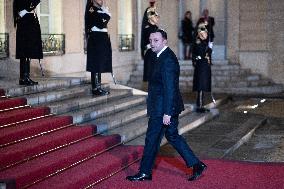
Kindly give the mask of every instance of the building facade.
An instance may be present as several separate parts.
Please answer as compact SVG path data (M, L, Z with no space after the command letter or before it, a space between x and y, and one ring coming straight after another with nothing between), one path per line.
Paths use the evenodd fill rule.
M283 33L284 25L284 18L280 16L284 9L284 2L281 0L228 0L157 0L157 10L160 16L160 27L166 30L169 36L169 45L181 58L181 42L178 38L178 34L181 20L185 11L190 10L193 14L193 21L196 22L204 8L208 8L211 16L215 18L216 24L214 28L216 37L215 41L213 59L226 59L231 63L240 63L242 67L249 68L256 73L260 73L274 80L275 82L284 84L284 76L283 78L284 64L283 60L284 52L284 37ZM77 73L80 75L89 75L85 72L86 60L84 32L84 15L86 0L42 0L37 12L41 26L44 51L44 58L42 62L46 75L51 76L69 75ZM136 64L141 63L140 52L140 44L141 22L144 11L148 5L148 0L110 0L106 2L110 9L112 16L108 28L111 40L113 53L113 68L116 79L121 83L126 83ZM18 60L15 60L15 29L13 25L12 6L13 0L0 0L0 74L4 75L18 72ZM40 76L39 68L37 61L33 61L32 66L34 76ZM103 81L111 81L111 74L103 74Z

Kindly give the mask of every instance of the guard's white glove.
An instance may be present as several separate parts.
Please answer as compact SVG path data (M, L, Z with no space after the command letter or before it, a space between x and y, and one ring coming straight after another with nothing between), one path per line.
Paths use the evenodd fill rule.
M213 47L213 42L209 42L208 45L208 47L212 49Z
M146 45L147 50L151 48L151 45L149 44Z
M26 14L28 13L28 11L24 9L25 10L23 10L19 12L19 16L22 17Z
M104 13L109 15L110 17L111 15L110 11L109 13L109 8L104 6L101 7L102 11L100 10L96 11L99 13Z

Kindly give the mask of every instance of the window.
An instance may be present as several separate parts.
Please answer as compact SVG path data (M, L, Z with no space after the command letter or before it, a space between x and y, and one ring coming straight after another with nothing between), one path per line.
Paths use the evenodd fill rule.
M0 14L0 33L5 33L5 14L4 16L5 12L4 0L0 0L0 11L1 9Z
M39 19L41 28L43 47L43 51L44 55L61 55L65 53L65 36L62 32L62 1L56 0L42 0L38 7L37 8L37 12Z
M118 0L118 24L119 50L122 51L127 51L134 50L134 42L133 27L133 23L132 0Z
M46 34L53 33L59 34L62 33L62 1L54 0L42 0L38 7L37 8L39 18L41 27L41 30L42 34Z

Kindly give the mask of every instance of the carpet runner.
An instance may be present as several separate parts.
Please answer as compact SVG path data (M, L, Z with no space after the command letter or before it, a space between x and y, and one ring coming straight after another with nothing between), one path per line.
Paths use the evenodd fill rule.
M121 137L117 135L103 136L97 132L95 125L75 125L71 116L57 116L51 115L49 107L33 107L25 106L28 101L24 98L0 98L0 183L8 181L10 185L14 183L16 188L70 188L83 188L106 178L141 157L143 149L143 147L136 147L126 146L121 143Z
M98 184L93 188L107 189L111 188L115 182L115 188L132 189L171 189L175 188L180 189L284 189L284 163L256 163L235 161L211 159L204 160L208 167L202 176L197 181L187 181L188 175L187 177L188 172L182 159L178 157L159 157L157 160L156 167L153 173L153 181L135 182L131 182L125 179L126 176L137 173L138 167L138 163L132 165L128 168L112 177Z

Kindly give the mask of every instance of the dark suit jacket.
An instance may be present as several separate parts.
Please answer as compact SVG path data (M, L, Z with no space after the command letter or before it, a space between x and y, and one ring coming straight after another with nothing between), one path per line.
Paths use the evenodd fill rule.
M184 110L184 106L181 94L179 88L179 80L180 68L178 60L176 56L172 50L168 47L160 54L159 58L156 58L153 62L148 88L147 111L148 116L152 117L165 115L175 116L179 114Z

